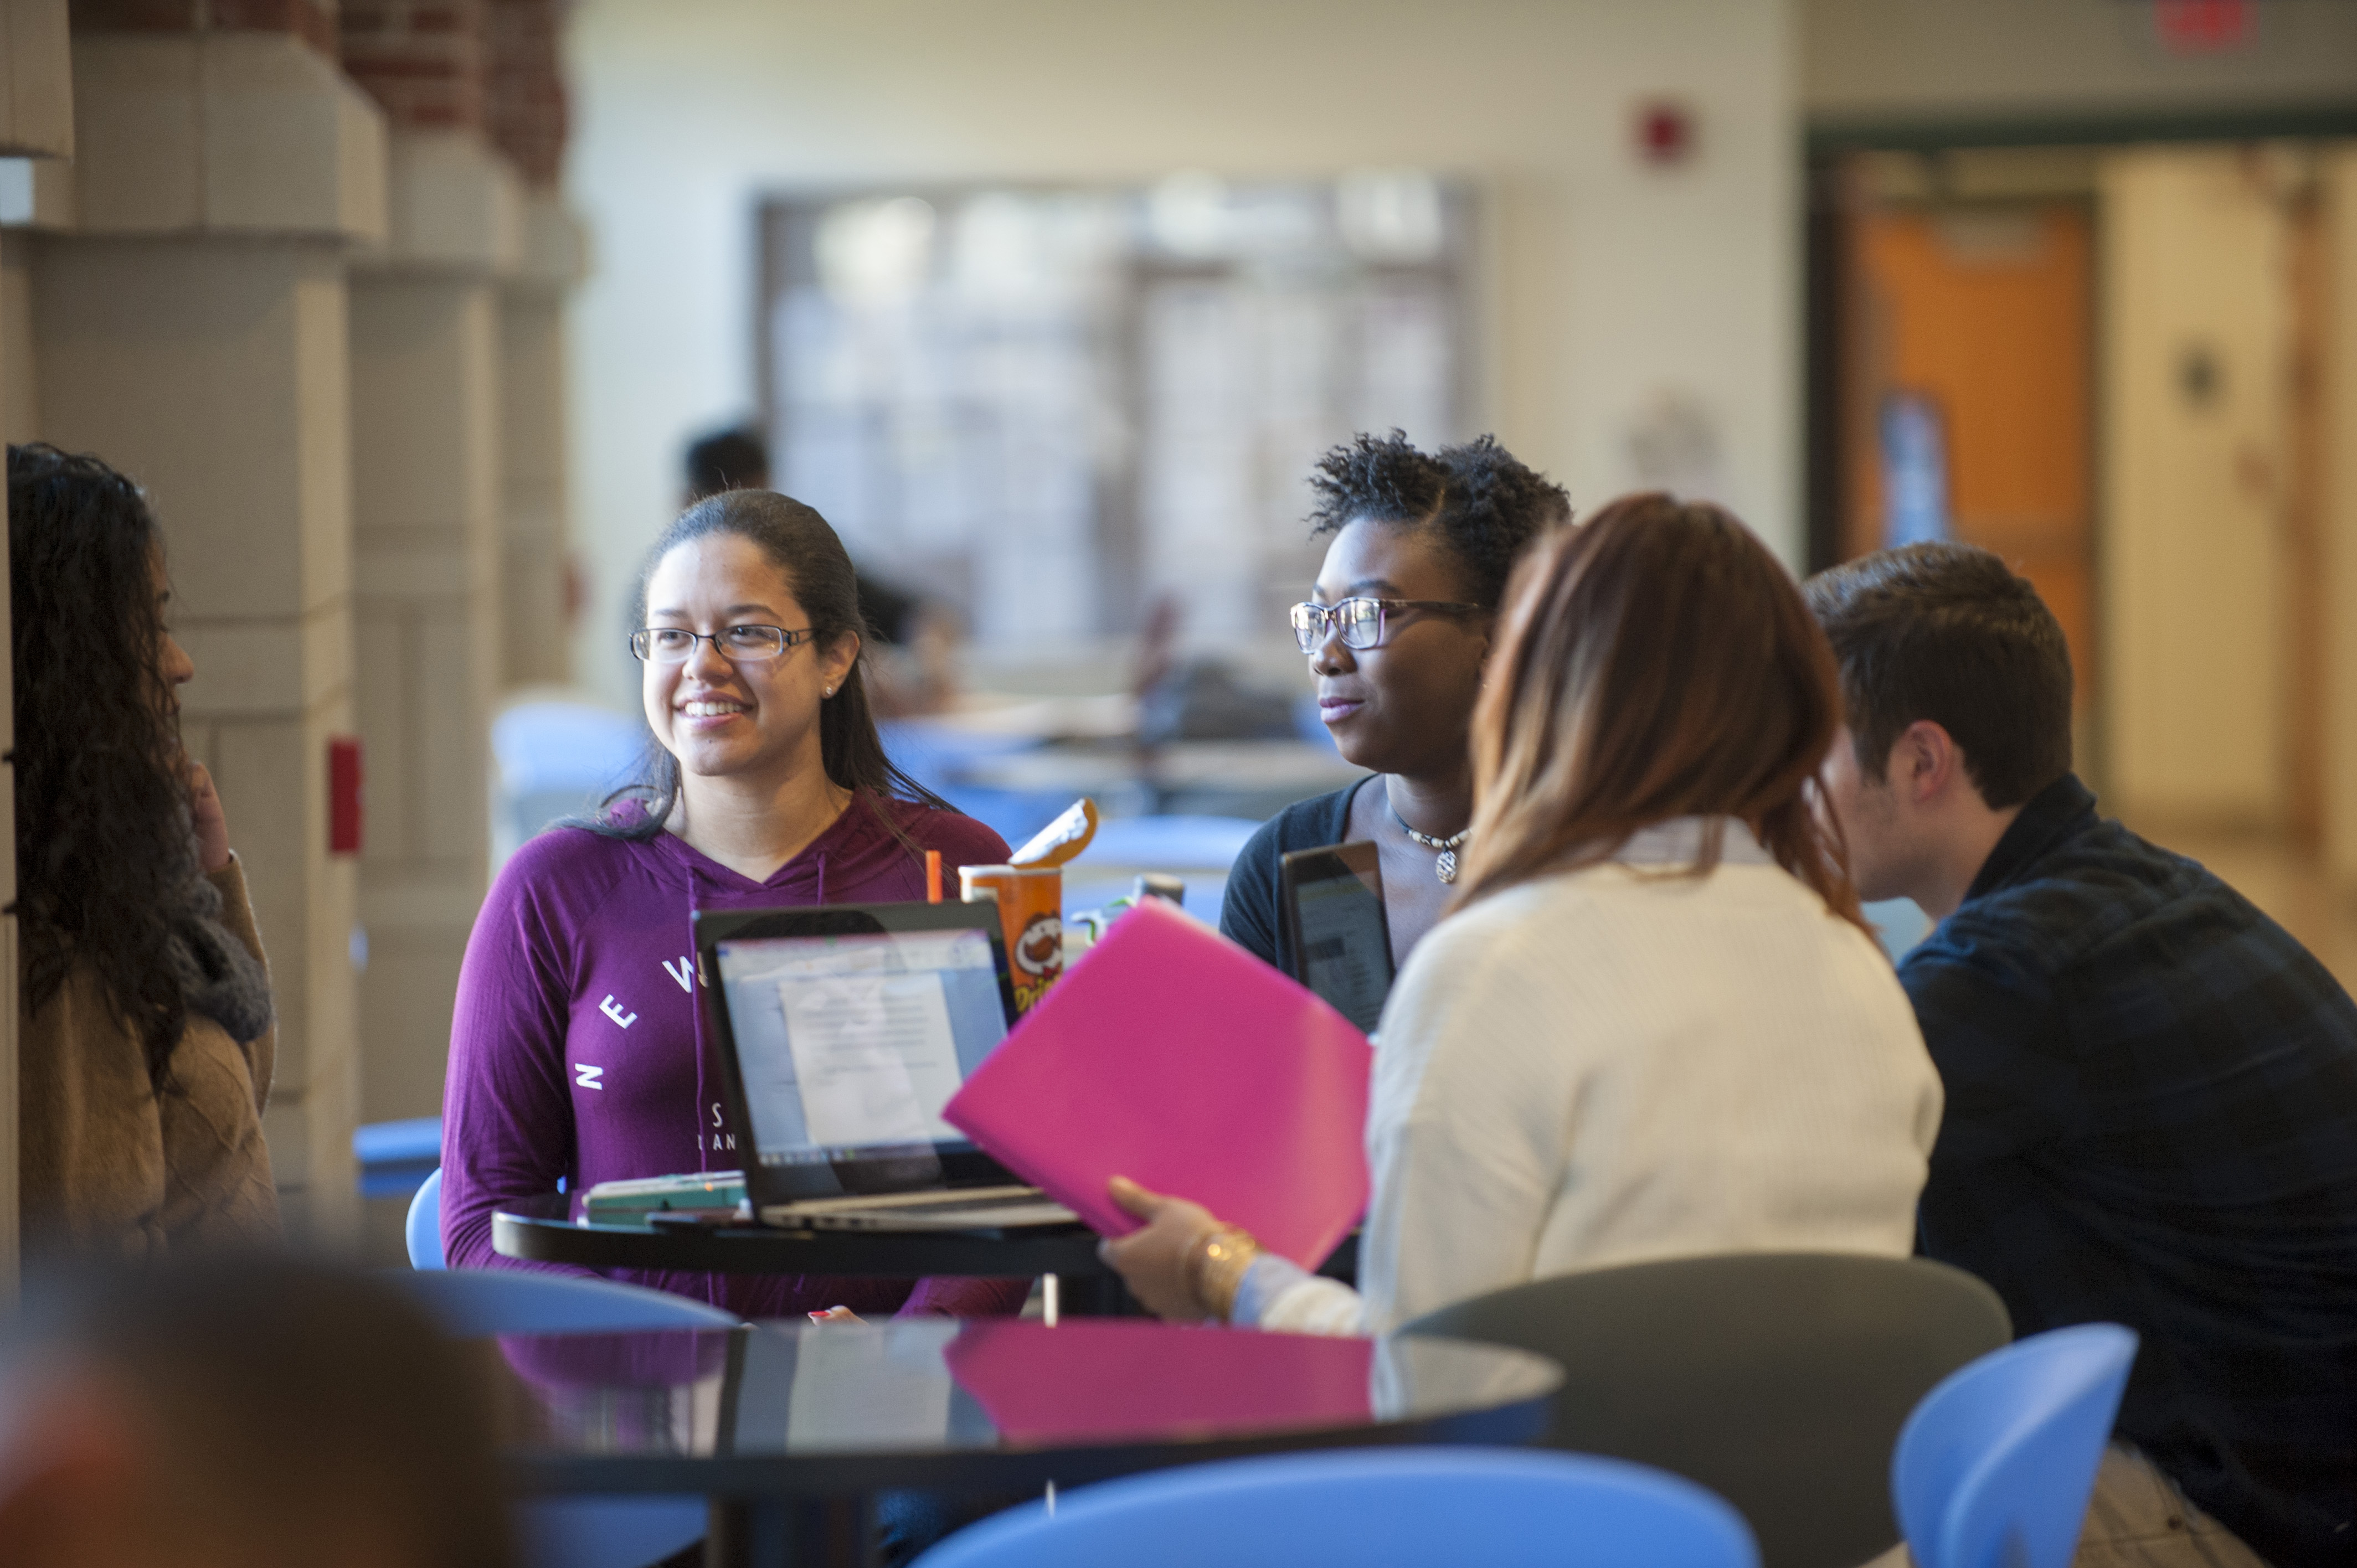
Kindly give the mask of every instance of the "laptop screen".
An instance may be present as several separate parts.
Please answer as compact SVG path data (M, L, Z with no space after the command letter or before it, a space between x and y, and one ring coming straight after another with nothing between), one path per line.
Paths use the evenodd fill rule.
M1008 1024L991 943L984 930L966 929L721 940L714 947L758 1162L765 1165L822 1165L916 1145L963 1142L963 1137L940 1113L967 1076L1005 1036Z

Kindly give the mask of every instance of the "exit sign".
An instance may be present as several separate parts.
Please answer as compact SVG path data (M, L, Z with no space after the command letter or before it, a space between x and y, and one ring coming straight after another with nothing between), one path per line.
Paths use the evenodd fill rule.
M2174 52L2188 54L2218 53L2240 48L2252 41L2256 32L2256 0L2153 0L2156 27L2161 42Z

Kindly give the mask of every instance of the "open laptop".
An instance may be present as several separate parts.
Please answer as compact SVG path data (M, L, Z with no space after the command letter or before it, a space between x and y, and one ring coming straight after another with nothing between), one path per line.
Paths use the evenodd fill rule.
M995 904L856 905L696 914L694 928L705 1028L720 1047L727 1104L751 1209L762 1222L801 1229L926 1230L1013 1228L1073 1223L1073 1212L1020 1184L940 1116L968 1074L1003 1040L1015 1010L1002 930Z

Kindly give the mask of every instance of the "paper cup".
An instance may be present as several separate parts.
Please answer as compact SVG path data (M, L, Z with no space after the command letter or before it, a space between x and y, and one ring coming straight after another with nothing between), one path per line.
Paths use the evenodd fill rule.
M960 871L961 897L966 902L994 900L998 906L1017 1012L1028 1011L1063 972L1060 868L1020 868L1010 865L963 866Z

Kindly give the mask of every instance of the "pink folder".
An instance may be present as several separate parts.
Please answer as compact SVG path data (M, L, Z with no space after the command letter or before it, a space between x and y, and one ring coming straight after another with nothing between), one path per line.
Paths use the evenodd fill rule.
M1252 1232L1264 1247L1314 1269L1362 1214L1369 1192L1362 1142L1372 1055L1365 1035L1310 991L1161 900L1146 899L1061 977L951 1100L942 1116L1020 1176L1073 1209L1102 1235L1123 1235L1138 1225L1111 1203L1106 1182L1117 1173L1157 1191L1189 1198Z

